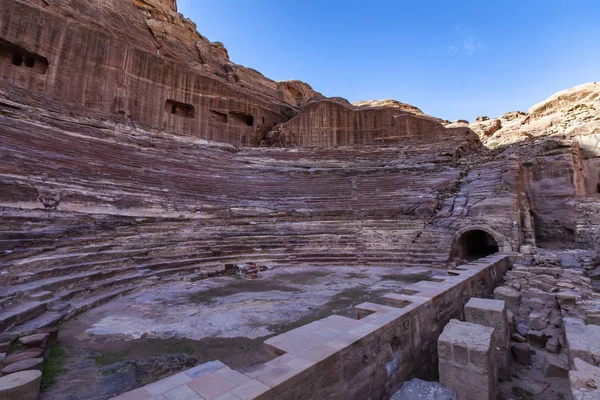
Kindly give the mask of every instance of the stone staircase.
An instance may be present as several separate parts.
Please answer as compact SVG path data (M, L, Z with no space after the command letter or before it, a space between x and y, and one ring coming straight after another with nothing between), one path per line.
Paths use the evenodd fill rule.
M188 221L162 221L73 236L58 237L53 241L46 240L47 246L21 247L3 257L0 266L2 287L0 291L0 331L15 327L19 330L30 330L54 324L61 319L72 316L129 291L174 279L185 279L191 275L207 277L222 273L224 264L250 262L275 266L316 265L334 266L365 265L414 267L443 266L448 259L450 232L427 225L418 219L390 220L350 221L310 221L278 223L205 225L192 224Z
M191 138L145 131L140 128L89 120L86 124L63 117L25 111L0 105L0 129L4 134L0 149L3 162L0 177L0 330L33 328L48 325L133 290L167 280L221 274L225 264L251 262L276 266L313 265L440 267L446 264L452 239L452 228L432 225L440 192L456 184L462 170L454 164L456 149L464 137L408 141L389 146L342 147L335 149L237 149Z

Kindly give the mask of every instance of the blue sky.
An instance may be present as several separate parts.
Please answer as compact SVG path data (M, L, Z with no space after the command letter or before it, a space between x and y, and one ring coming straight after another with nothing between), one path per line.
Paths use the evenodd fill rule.
M512 110L525 110L557 91L587 82L600 81L600 0L520 0L474 1L468 0L412 1L388 0L178 0L179 11L197 23L199 32L213 41L223 41L232 61L258 70L274 80L300 79L327 96L341 96L351 101L390 98L411 104L434 116L452 120L461 118L471 120L480 115L497 116Z

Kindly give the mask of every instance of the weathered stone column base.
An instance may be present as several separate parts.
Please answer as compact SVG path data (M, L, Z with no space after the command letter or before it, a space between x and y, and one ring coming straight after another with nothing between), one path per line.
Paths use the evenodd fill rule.
M13 400L17 399L22 400L36 400L39 394L42 376L41 370L29 370L11 374L0 378L0 400Z
M465 320L468 322L494 328L494 332L496 347L496 355L498 366L498 372L500 376L507 377L510 375L510 331L505 301L479 298L471 298L465 306Z
M493 328L452 319L445 328L438 341L440 383L456 392L458 400L495 400L497 395L497 368L495 356L496 345Z

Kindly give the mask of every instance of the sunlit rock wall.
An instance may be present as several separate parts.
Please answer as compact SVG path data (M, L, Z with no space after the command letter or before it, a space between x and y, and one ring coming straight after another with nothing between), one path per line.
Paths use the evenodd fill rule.
M287 147L330 147L360 145L390 145L409 142L413 140L422 141L427 140L443 143L443 141L456 141L458 145L456 151L458 155L467 154L482 147L477 135L467 128L445 128L439 120L429 116L407 112L395 107L354 106L342 99L324 99L309 102L295 118L275 128L267 137L272 145Z
M197 33L193 24L174 12L174 2L110 1L90 2L72 0L58 3L52 2L7 0L0 3L0 78L6 95L13 100L32 103L45 101L40 96L83 107L78 112L84 116L95 116L136 123L155 129L243 146L257 145L263 137L275 124L286 121L295 115L298 107L311 97L320 96L307 85L300 82L279 83L269 80L256 71L231 63L224 46L210 42ZM10 91L12 87L26 89L26 93Z

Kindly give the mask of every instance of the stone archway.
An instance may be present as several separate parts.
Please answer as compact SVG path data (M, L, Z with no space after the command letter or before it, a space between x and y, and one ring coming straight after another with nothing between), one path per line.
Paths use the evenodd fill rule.
M474 225L460 229L455 235L452 247L451 254L451 259L459 259L471 261L498 252L512 251L511 246L505 236L500 234L490 227L486 225Z

